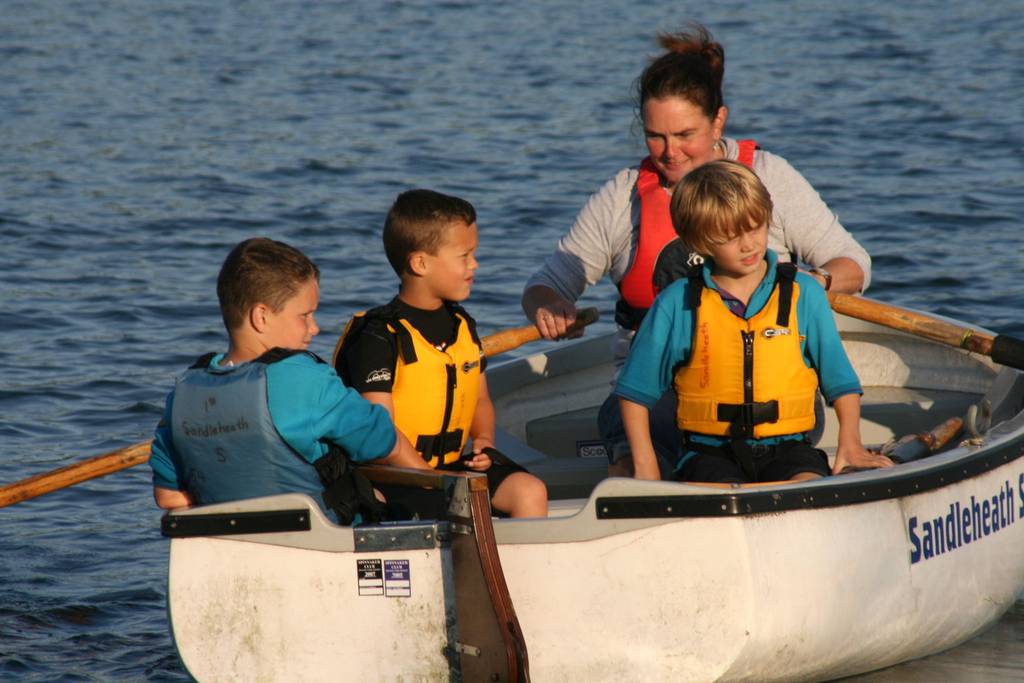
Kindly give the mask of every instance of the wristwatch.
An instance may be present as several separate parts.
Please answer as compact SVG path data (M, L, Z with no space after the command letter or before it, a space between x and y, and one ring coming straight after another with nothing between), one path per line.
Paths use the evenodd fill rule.
M814 267L808 271L812 274L818 275L824 278L825 283L824 286L824 290L827 291L830 289L832 282L832 277L830 273L824 268L820 267Z

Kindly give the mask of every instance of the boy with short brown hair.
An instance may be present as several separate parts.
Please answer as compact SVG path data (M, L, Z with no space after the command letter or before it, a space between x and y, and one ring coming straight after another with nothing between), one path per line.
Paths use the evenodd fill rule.
M396 432L385 410L366 401L343 385L333 369L306 349L319 330L314 317L319 299L319 270L303 253L286 244L261 237L240 242L224 260L217 282L218 299L230 342L226 354L206 354L185 372L167 398L165 414L155 433L150 461L156 502L162 509L221 502L291 492L307 493L335 520L347 524L357 519L357 510L379 513L365 480L357 479L348 463L399 457Z
M424 189L401 192L387 215L383 236L387 258L401 281L399 294L388 304L353 317L341 339L333 361L340 375L369 401L387 407L399 430L399 440L422 456L416 467L455 470L469 469L487 474L494 509L516 517L538 517L547 515L547 492L544 483L494 450L495 416L484 373L486 362L472 319L458 303L469 297L476 269L477 226L475 208L466 200ZM464 456L462 451L470 439L473 449ZM402 493L391 491L389 502Z

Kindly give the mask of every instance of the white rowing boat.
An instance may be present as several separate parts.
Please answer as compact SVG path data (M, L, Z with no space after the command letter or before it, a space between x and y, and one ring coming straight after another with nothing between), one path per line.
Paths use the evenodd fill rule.
M493 520L496 557L487 556L491 524L470 512L471 479L444 479L452 500L452 519L350 528L332 526L305 496L288 495L194 509L166 516L163 528L171 540L168 599L173 635L184 665L197 680L311 680L423 681L446 680L619 681L628 680L765 681L826 680L876 669L948 649L984 631L1013 604L1024 585L1024 375L986 357L837 315L845 345L865 388L862 435L869 445L928 430L951 417L966 417L968 433L937 454L886 470L853 473L806 484L771 484L740 488L602 478L607 464L597 444L595 415L612 377L611 340L599 336L491 367L487 373L501 428L499 448L547 481L553 514L546 520ZM836 422L828 410L822 446L835 446ZM512 605L501 602L504 586Z

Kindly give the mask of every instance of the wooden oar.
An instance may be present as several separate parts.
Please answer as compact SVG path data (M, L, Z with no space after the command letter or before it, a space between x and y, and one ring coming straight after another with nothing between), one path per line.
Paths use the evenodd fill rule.
M541 336L537 328L531 325L514 328L495 333L481 339L485 356L492 356L509 351L529 342L539 340ZM598 320L599 314L595 307L577 310L575 322L567 329L565 337Z
M952 440L961 430L963 426L963 419L959 417L951 417L930 431L908 435L882 449L882 453L898 463L908 462L928 456L936 452Z
M145 441L48 472L31 476L0 488L0 508L7 506L131 467L148 461L151 441ZM538 330L532 325L501 331L482 338L481 342L486 357L503 353L540 338ZM569 330L575 331L597 320L598 316L597 308L578 310L577 321Z
M146 462L149 458L151 441L145 441L54 470L29 477L0 488L0 508L4 507L54 491L109 474Z
M468 531L456 531L451 534L452 570L454 582L455 615L460 633L472 633L472 646L460 648L454 654L459 658L463 680L500 680L515 683L529 683L529 667L526 643L508 589L501 564L492 523L490 496L485 475L472 472L455 472L401 468L379 465L362 465L358 470L376 484L395 484L429 488L444 492L449 504L443 518Z
M828 293L831 306L838 313L902 331L941 343L991 357L994 362L1013 368L1024 370L1024 341L1003 335L993 336L978 330L964 327L926 315L861 297L838 293Z

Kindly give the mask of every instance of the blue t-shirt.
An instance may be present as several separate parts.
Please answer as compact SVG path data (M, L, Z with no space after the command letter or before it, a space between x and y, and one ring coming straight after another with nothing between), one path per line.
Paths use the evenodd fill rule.
M688 362L692 344L695 315L689 304L689 281L681 278L659 293L633 340L629 355L617 381L614 394L650 408L672 384L676 367ZM816 280L804 273L797 273L796 280L801 290L796 306L803 359L807 366L817 371L821 392L830 405L839 397L852 393L862 393L860 382L843 348L826 294ZM752 295L743 316L749 320L766 305L775 286L777 255L770 249L766 255L768 266L766 275ZM711 276L713 263L708 259L702 268L703 286L719 291Z
M384 457L393 449L396 439L396 432L386 409L368 402L353 390L345 386L330 366L316 361L307 354L299 353L266 367L267 398L270 414L277 432L304 460L313 463L328 452L328 441L342 447L354 462L363 462ZM175 490L185 490L175 453L171 429L174 391L167 396L164 418L155 433L150 460L154 486ZM210 367L219 366L223 353L211 359Z

